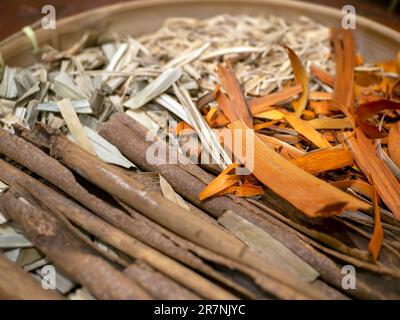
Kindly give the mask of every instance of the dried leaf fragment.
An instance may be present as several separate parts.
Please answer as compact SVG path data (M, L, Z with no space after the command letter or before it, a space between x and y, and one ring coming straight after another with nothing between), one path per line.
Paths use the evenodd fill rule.
M282 90L262 97L250 99L249 104L252 114L255 115L267 110L272 106L276 104L284 102L294 98L299 94L303 92L303 88L301 84L299 84L292 87L287 88Z
M189 211L191 211L189 207L181 196L174 191L172 187L165 178L164 178L160 175L159 174L160 186L161 190L165 198L179 205L183 208Z
M327 148L331 147L331 146L327 139L321 134L311 126L308 123L308 122L301 119L296 116L292 115L285 115L285 118L292 127L299 133L316 145L317 147L322 148Z
M254 175L257 179L274 192L285 199L309 217L328 216L339 214L346 210L353 210L362 209L366 210L370 207L363 202L339 190L328 183L306 172L287 160L279 154L266 146L254 133L254 131L248 129L243 122L239 120L229 125L233 135L233 130L242 130L242 150L233 150L236 156ZM254 157L253 161L246 160L249 157L243 157L243 152L249 143L254 143ZM234 142L236 146L238 142Z
M392 124L388 137L388 149L390 157L395 164L400 168L400 122L399 122Z

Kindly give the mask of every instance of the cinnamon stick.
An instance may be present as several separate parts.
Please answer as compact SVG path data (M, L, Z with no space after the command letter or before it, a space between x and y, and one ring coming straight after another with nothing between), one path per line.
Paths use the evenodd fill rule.
M80 240L75 237L64 225L49 212L32 204L33 201L24 193L17 191L13 188L8 190L0 199L0 205L4 213L21 227L28 239L44 253L64 272L77 282L82 284L99 299L150 299L151 297L144 289L121 273L100 257Z

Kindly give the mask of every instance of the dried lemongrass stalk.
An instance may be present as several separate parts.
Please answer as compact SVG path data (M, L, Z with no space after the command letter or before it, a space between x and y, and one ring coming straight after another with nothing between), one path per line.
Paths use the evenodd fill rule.
M399 167L400 167L400 148L399 144L400 138L400 124L398 123L394 123L396 124L393 124L389 132L388 139L388 149L390 157L395 164Z
M368 210L369 206L353 197L348 195L325 182L305 172L279 155L279 154L265 146L260 139L253 135L250 139L254 139L254 148L255 156L253 173L259 180L273 191L287 200L300 210L310 217L327 216L338 214L346 210L355 210L359 209ZM228 126L231 130L236 129L247 130L243 122L238 121ZM252 143L243 138L241 152L246 149L246 143ZM242 157L241 161L246 165L246 159ZM241 157L240 153L236 154Z
M174 69L168 69L152 82L141 91L132 98L124 103L124 106L133 109L139 108L156 97L163 93L171 86L180 78L182 73L180 68L176 68Z
M162 177L162 175L159 175L160 187L163 194L165 198L177 204L183 208L189 211L190 211L190 209L183 198L178 194L174 191L172 187L165 178Z
M332 61L328 59L330 52L329 42L330 38L329 29L305 17L299 17L298 19L286 20L276 16L259 17L220 15L206 20L179 18L167 19L163 27L155 33L143 36L138 39L156 58L167 57L172 61L183 53L193 51L193 42L186 39L196 39L196 43L209 44L211 45L195 60L190 63L202 77L201 89L212 90L216 80L213 76L214 66L222 58L239 58L235 70L240 83L244 84L245 94L264 95L282 87L282 82L286 79L293 79L290 68L290 64L287 64L287 56L282 44L295 48L307 68L313 63L330 72L334 69Z

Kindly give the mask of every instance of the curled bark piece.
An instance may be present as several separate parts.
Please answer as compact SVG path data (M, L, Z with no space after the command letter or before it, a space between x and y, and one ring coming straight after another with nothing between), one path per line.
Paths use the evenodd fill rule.
M136 263L131 265L123 271L125 274L135 281L139 283L157 299L178 300L196 300L201 298L192 292L181 286L171 279L156 271L146 264L144 263Z
M0 254L0 299L4 300L8 299L13 300L58 300L63 298L55 291L49 290L44 290L40 285L33 277L13 263L7 259L4 255Z
M16 222L23 230L28 238L59 267L63 271L73 279L87 288L97 297L101 299L150 299L151 297L144 289L115 269L108 263L96 254L80 240L73 236L67 228L50 213L31 204L31 200L21 193L10 189L7 193L0 198L0 204L6 215Z

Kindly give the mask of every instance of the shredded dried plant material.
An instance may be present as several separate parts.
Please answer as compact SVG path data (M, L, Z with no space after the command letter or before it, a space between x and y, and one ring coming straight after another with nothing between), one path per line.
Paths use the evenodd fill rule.
M277 16L218 15L204 20L184 17L168 18L157 32L136 37L115 35L104 37L94 32L83 32L79 40L61 51L41 42L32 29L24 28L38 59L36 64L23 68L0 61L0 258L4 256L13 262L9 267L12 277L20 274L17 266L23 267L28 276L43 277L42 267L56 265L60 283L53 298L84 299L327 299L340 296L361 299L399 299L400 273L400 126L400 83L399 54L390 61L365 61L358 50L355 31L332 29L303 16L287 19ZM343 291L341 267L350 264L358 268L356 289ZM38 297L47 294L28 281L31 294ZM22 292L8 292L7 297L25 297ZM0 277L0 298L4 278Z
M379 204L379 197L375 189L373 198L374 210L375 217L374 224L374 229L372 237L369 244L368 249L371 253L375 261L378 259L382 244L383 240L383 231L381 223Z

